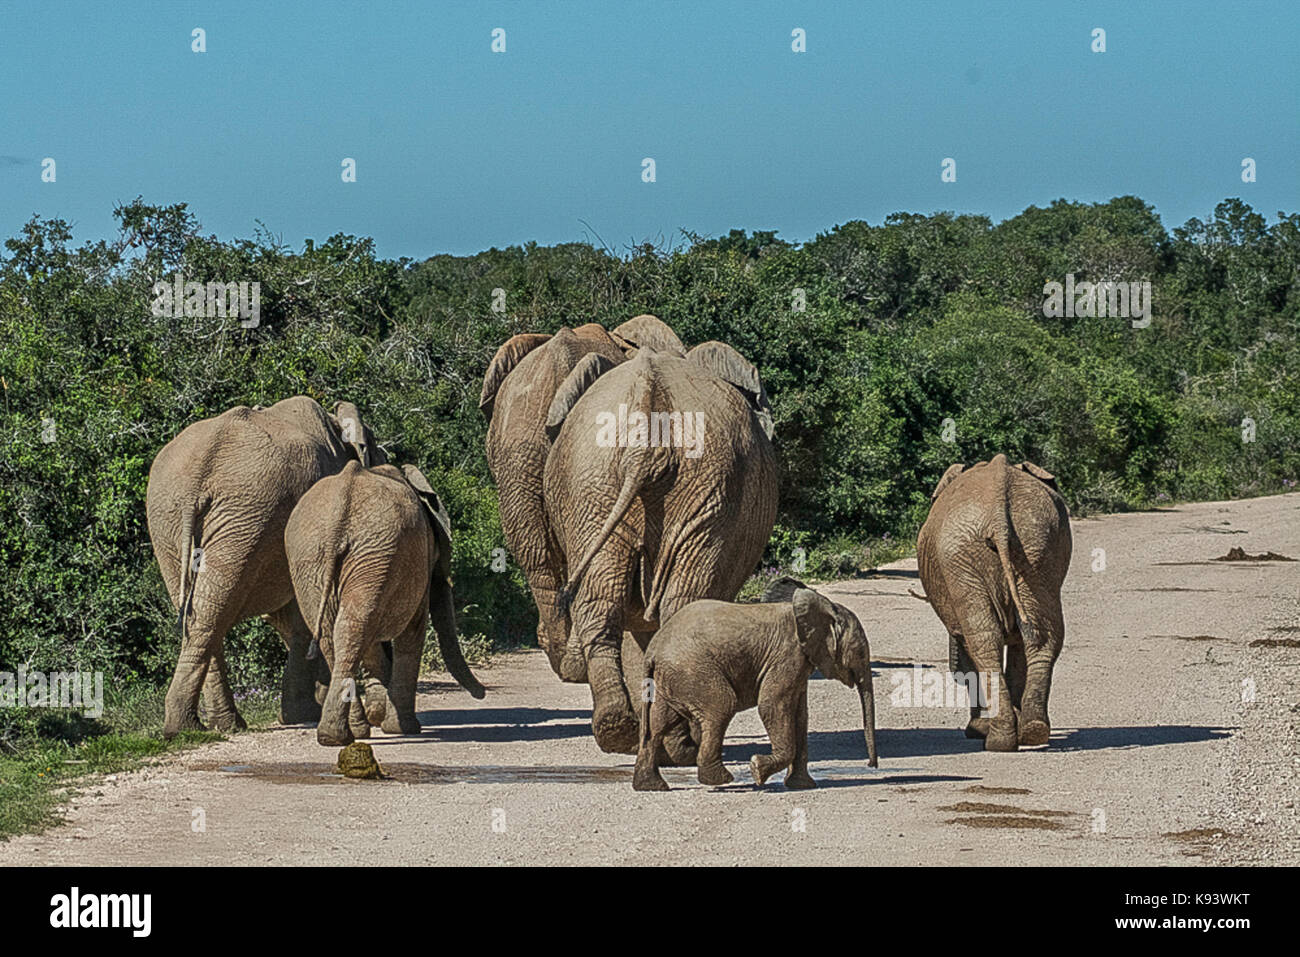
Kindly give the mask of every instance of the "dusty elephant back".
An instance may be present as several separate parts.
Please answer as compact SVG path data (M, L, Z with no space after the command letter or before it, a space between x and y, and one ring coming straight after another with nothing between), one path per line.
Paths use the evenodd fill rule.
M751 407L736 388L683 358L641 352L635 359L604 374L588 388L567 414L546 467L546 499L558 543L570 567L600 531L630 474L639 473L640 490L614 534L601 547L603 557L595 571L597 589L602 574L617 576L628 563L638 567L633 603L658 621L690 600L704 598L732 600L761 555L776 516L776 456ZM661 443L667 435L670 444L642 448L603 444L599 432L621 417L625 413L679 413L695 422L678 447L672 425L658 433ZM691 430L698 441L698 456L688 455ZM657 607L666 598L670 608ZM616 591L618 582L605 583Z
M394 634L407 624L425 598L436 549L433 534L418 497L390 465L368 470L351 460L341 473L321 479L302 497L289 519L284 534L288 566L303 616L310 623L318 620L322 602L335 600L340 593L353 596L351 606L360 614L377 614L381 629Z
M193 535L201 541L215 568L229 550L232 563L256 556L256 566L248 569L251 586L247 614L272 611L292 597L283 554L282 533L294 505L318 478L339 470L347 459L346 449L331 428L327 416L317 403L307 397L294 397L262 410L240 405L214 417L191 424L161 450L152 464L146 495L146 511L153 548L173 602L179 599L182 525L187 510L193 514Z

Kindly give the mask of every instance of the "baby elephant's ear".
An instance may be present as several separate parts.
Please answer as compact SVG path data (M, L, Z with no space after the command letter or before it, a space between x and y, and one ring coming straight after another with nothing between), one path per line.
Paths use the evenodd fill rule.
M449 515L439 497L420 470L413 465L407 464L402 467L403 476L420 499L430 517L439 548L439 569L445 578L450 578L451 560L451 524Z
M834 628L836 618L834 606L830 601L812 589L800 588L794 592L792 601L796 623L797 638L801 651L826 677L835 675L835 648L836 642Z
M964 464L959 463L950 466L941 478L932 493L931 498L932 501L936 500L940 494L965 468Z
M1043 482L1053 489L1059 491L1054 474L1028 461L1020 463L1019 468Z

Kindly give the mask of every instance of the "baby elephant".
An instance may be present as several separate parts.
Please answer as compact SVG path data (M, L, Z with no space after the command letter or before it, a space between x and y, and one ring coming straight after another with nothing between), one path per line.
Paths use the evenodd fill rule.
M633 781L635 791L668 790L654 758L665 735L685 722L698 742L698 780L705 785L722 785L734 780L722 763L722 744L727 725L736 713L757 706L772 745L771 755L755 755L749 762L755 783L761 786L773 773L787 768L786 788L815 788L807 769L807 682L814 669L859 690L870 766L877 766L873 690L869 643L855 614L791 579L786 594L790 600L745 604L708 600L695 601L674 614L652 639L646 653L641 723L642 735Z
M337 746L368 735L370 723L379 723L386 732L418 734L421 728L414 711L419 665L431 615L444 661L455 679L477 699L485 693L465 662L458 645L450 572L451 546L449 517L424 476L414 466L365 468L351 461L339 474L318 481L297 503L286 526L285 543L295 594L305 622L314 623L312 634L331 667L331 680L316 733L319 744ZM361 665L370 676L387 672L380 642L392 640L391 676L386 687L376 679L367 680L365 711L359 706L355 674Z

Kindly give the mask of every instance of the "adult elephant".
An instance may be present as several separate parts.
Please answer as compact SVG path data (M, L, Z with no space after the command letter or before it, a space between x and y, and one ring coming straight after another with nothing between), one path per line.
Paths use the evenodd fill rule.
M297 501L318 479L340 472L351 458L370 466L387 461L353 404L340 401L328 414L311 398L297 395L266 408L241 406L189 426L160 451L152 464L146 496L147 521L154 552L178 617L182 640L177 666L165 700L164 737L171 738L181 730L199 728L198 703L202 691L210 724L221 731L245 726L230 693L223 650L224 636L236 622L261 614L278 630L289 649L282 690L281 717L287 724L316 720L321 712L315 698L316 666L306 658L311 634L296 605L284 547L284 528Z
M991 678L997 677L997 702L985 699L989 716L981 716L979 702L973 700L966 736L984 739L986 751L1016 751L1019 745L1047 744L1050 734L1048 703L1053 668L1064 641L1064 623L1059 593L1071 560L1072 544L1068 512L1052 474L1027 461L1012 467L1001 453L988 462L950 466L933 492L931 511L917 538L918 573L930 602L949 634L950 671L964 674L979 673L981 688L992 693Z
M498 489L500 518L507 546L525 575L539 613L538 641L558 675L568 634L567 618L557 610L557 596L562 583L551 563L548 528L542 493L543 473L552 440L545 427L549 408L557 390L581 360L597 355L602 363L588 368L600 371L616 366L642 345L685 355L684 349L674 332L654 316L640 315L617 327L612 334L596 323L547 334L517 334L499 348L486 372L480 398L480 408L490 422L485 448L489 467Z
M697 599L732 600L761 556L775 521L778 482L767 399L756 369L730 346L710 341L679 357L641 346L632 360L596 375L602 357L590 355L579 364L557 392L547 418L548 429L556 436L545 470L544 501L553 540L552 564L566 579L559 606L567 611L571 629L560 668L565 675L585 674L593 694L593 732L602 751L637 753L638 723L627 690L640 680L624 673L623 645L643 651L657 628L683 606ZM626 629L635 642L621 641Z

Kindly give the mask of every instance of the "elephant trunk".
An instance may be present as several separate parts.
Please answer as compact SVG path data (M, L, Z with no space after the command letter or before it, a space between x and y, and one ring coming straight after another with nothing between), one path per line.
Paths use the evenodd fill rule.
M862 710L864 734L869 757L869 766L878 767L873 681L869 673L866 677L858 682L858 687Z
M472 673L463 656L458 640L453 595L450 581L436 574L430 584L430 612L438 639L440 652L445 665L456 681L476 699L485 698L485 689Z

